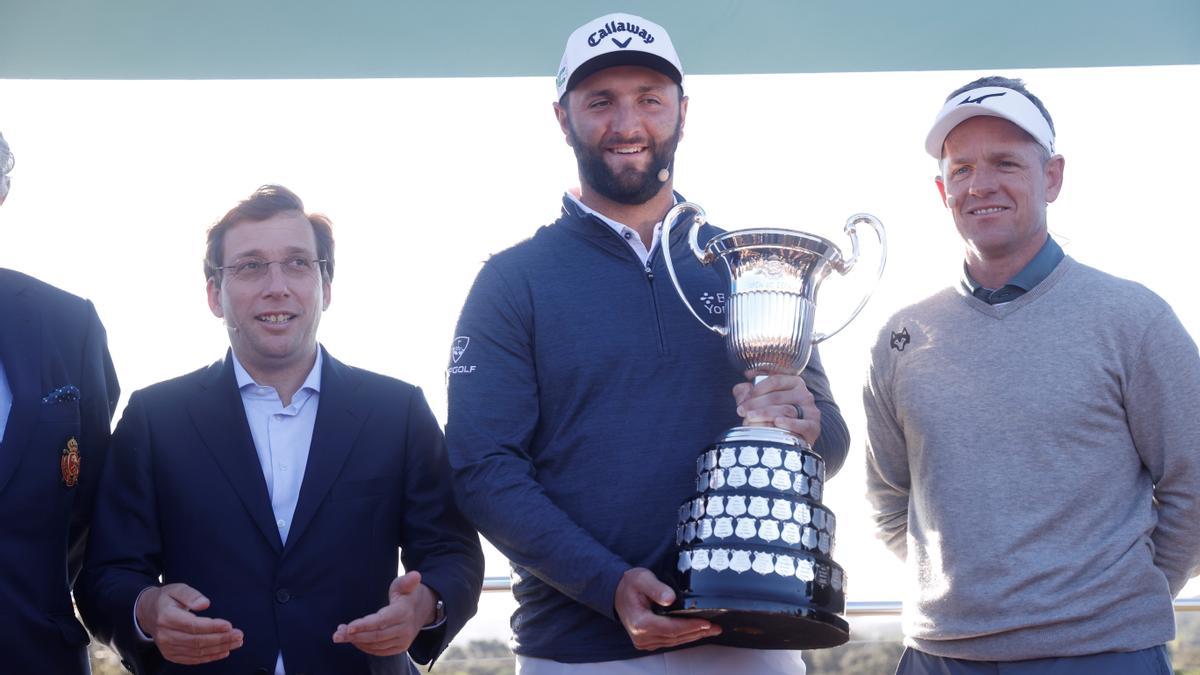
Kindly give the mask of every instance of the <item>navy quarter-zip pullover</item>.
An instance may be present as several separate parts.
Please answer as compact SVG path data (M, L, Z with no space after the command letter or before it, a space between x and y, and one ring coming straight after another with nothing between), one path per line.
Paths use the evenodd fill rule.
M739 424L731 389L744 379L727 358L723 340L700 325L683 304L669 280L660 244L645 264L611 228L564 197L562 217L527 240L490 258L479 274L460 315L449 373L448 446L461 508L487 538L511 560L518 608L512 618L516 653L564 662L593 662L641 657L614 613L614 594L622 574L631 567L647 567L666 581L674 564L674 535L678 506L694 493L695 457L723 431ZM680 226L669 250L689 301L701 316L720 324L728 283L721 272L697 263ZM822 413L822 433L815 449L825 458L830 476L844 463L849 435L815 350L803 375ZM705 225L702 242L721 231Z

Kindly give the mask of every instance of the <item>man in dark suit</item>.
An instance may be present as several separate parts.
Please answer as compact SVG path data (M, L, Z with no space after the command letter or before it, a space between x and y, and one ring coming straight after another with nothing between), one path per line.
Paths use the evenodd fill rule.
M70 590L80 570L94 500L109 441L111 420L120 392L106 344L105 332L91 303L15 271L0 268L0 532L0 658L5 672L73 674L88 673L87 634L75 619ZM13 160L7 144L0 135L0 205L7 197Z
M316 342L317 325L330 299L334 262L331 226L323 216L305 214L301 200L281 186L264 186L210 229L205 267L210 308L227 326L231 348L224 361L134 393L115 433L111 461L103 476L104 498L98 501L94 539L81 583L80 608L96 636L112 643L137 673L199 672L285 674L416 673L412 661L431 662L475 612L484 569L478 537L454 507L442 434L419 388L340 363ZM408 573L396 577L398 552Z

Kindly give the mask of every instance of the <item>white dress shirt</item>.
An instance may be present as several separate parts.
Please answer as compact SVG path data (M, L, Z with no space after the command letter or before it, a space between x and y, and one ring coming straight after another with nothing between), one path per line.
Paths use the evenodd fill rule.
M648 265L650 255L658 245L661 237L662 227L661 223L655 226L650 247L646 247L640 235L637 231L598 212L582 203L574 194L567 192L567 196L574 201L583 212L596 216L611 228L629 244L644 266Z
M276 389L256 383L234 354L234 372L249 426L266 484L281 540L286 543L306 466L318 408L323 354L318 350L314 366L288 406L284 407Z

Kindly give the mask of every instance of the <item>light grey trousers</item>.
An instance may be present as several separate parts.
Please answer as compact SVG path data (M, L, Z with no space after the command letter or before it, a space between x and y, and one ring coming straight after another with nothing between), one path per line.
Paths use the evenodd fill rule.
M799 651L775 650L754 650L712 645L704 645L684 649L625 660L593 663L565 663L519 655L516 658L516 675L778 675L804 675L806 671Z

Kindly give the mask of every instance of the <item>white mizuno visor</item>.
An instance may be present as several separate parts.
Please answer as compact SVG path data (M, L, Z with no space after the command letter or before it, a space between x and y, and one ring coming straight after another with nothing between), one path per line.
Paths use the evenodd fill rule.
M1055 143L1054 134L1044 116L1032 101L1015 90L995 86L976 88L957 95L948 101L938 114L925 142L925 149L933 158L941 160L944 140L957 125L972 117L983 115L1002 118L1016 125L1028 133L1053 156Z

